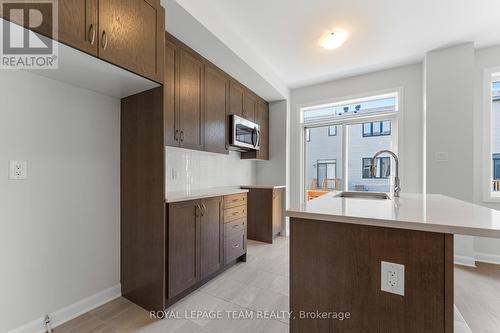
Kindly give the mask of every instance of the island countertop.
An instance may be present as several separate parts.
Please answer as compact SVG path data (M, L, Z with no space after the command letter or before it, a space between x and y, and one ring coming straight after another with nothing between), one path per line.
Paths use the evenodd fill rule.
M433 194L416 194L402 193L400 198L392 198L388 200L352 198L340 198L335 196L340 192L332 192L318 198L287 210L286 215L293 218L309 219L330 222L336 222L423 231L486 237L500 238L500 211L441 195Z

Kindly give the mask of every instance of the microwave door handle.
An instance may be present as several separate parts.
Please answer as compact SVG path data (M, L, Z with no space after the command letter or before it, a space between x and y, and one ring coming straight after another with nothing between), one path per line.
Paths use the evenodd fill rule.
M252 131L251 142L252 140L252 146L254 146L255 147L257 143L258 137L257 127L256 129L255 127Z
M256 147L259 147L261 142L261 134L260 130L257 130L257 142Z

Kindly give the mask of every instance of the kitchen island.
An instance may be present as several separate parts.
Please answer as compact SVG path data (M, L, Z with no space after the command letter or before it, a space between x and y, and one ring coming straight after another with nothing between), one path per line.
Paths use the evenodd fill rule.
M290 332L362 332L453 333L453 234L500 238L500 212L470 203L440 195L402 194L400 198L381 199L353 198L340 198L337 192L333 192L288 210L286 215L290 217L290 310L294 312L290 324ZM404 276L398 276L395 283L403 287L403 294L392 293L381 290L383 279L385 284L388 276L382 276L382 261L403 266ZM349 318L334 315L349 312Z

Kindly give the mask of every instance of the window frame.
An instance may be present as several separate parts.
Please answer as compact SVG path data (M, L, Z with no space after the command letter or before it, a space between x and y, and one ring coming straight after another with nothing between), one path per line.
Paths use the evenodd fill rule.
M328 165L333 164L331 165L334 165L335 180L337 177L337 160L335 159L320 159L316 161L316 171L318 176L316 180L316 184L318 188L323 188L319 186L319 169L320 165L325 165L326 167L326 179L330 179L332 178L328 178Z
M392 133L392 122L389 121L390 125L389 128L389 132L384 132L383 129L383 123L388 121L389 120L383 121L376 121L363 123L363 126L362 135L364 138L371 137L390 136ZM377 133L379 134L374 134L374 125L375 123L379 124L380 130L381 131ZM369 134L365 134L365 126L366 124L370 124L370 130Z
M328 129L328 135L329 137L333 136L337 136L337 127L336 125L334 126L329 126ZM331 131L332 127L334 129L334 133L332 135Z
M483 157L481 163L482 163L483 195L483 202L496 203L500 203L500 191L497 192L493 191L494 172L493 167L494 165L492 143L492 123L493 101L493 91L492 86L494 82L500 82L500 67L484 69L483 76L483 136L482 140L483 144Z
M365 176L365 161L369 159L371 163L372 157L363 157L361 162L362 164L362 179L389 179L391 175L390 176L391 168L391 158L387 156L383 156L381 157L377 157L377 173L374 178L370 176L366 177ZM380 176L382 175L382 165L384 160L389 162L389 175L384 177Z
M299 133L299 141L298 168L299 174L295 183L298 188L299 202L305 203L307 201L306 196L306 168L305 149L306 144L305 137L305 129L337 125L342 127L342 142L347 142L348 131L344 130L350 125L361 124L365 122L390 120L392 122L391 131L393 138L393 151L400 157L400 175L404 173L404 151L400 148L404 146L404 137L398 134L403 130L404 118L404 108L403 110L404 90L401 86L396 88L382 90L345 97L307 103L298 105L299 116L297 126ZM363 115L353 118L323 120L321 121L304 123L303 112L313 108L322 107L326 107L333 104L338 105L348 103L353 103L353 101L364 101L378 98L389 95L396 96L396 112L383 112L376 114ZM342 181L342 190L347 192L348 186L348 172L347 163L342 163L341 169ZM343 162L348 160L347 151L343 148L342 155ZM348 144L343 143L343 147Z

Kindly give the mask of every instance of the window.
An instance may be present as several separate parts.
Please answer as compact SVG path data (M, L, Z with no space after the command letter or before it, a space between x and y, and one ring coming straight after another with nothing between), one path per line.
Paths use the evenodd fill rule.
M397 123L398 95L393 93L390 97L381 98L376 95L372 100L365 98L360 101L351 101L330 106L325 106L302 109L303 117L302 127L304 131L303 154L303 171L302 180L306 201L334 190L390 192L391 157L381 155L377 160L377 175L372 178L369 173L369 164L373 155L380 150L391 150L397 153ZM339 115L338 111L344 114Z
M500 76L494 75L490 85L491 93L491 150L490 155L492 159L490 175L490 192L493 196L498 197L500 196Z
M329 126L328 129L328 135L331 136L336 136L337 134L337 126Z
M363 177L364 179L375 178L381 178L386 179L390 177L390 157L380 157L376 159L377 166L376 173L375 177L372 177L370 173L370 168L372 163L372 159L371 157L369 158L363 158L362 161L363 173Z
M302 110L302 123L312 123L330 121L342 120L383 113L386 114L392 114L398 112L398 96L396 93L381 95L335 103L304 108Z
M363 137L381 136L386 135L391 135L391 121L377 121L379 122L375 122L365 123L363 125Z
M336 169L336 160L317 160L317 188L326 189L335 189Z
M493 154L493 180L500 180L500 154Z

